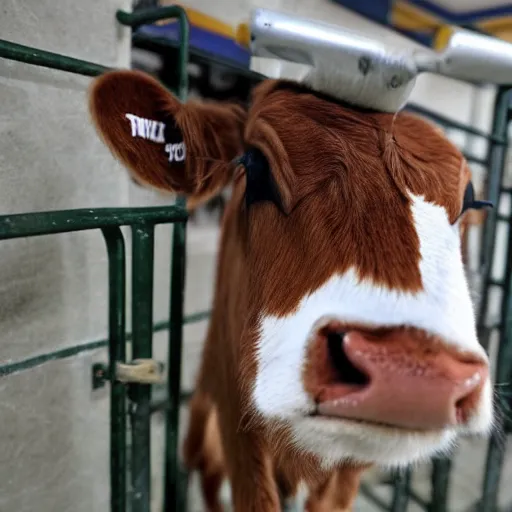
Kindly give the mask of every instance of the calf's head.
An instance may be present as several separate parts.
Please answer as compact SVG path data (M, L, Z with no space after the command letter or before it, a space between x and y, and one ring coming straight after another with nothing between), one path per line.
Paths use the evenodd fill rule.
M460 152L433 125L407 114L391 115L353 108L292 83L268 80L256 88L248 112L233 105L182 104L152 79L134 71L111 72L96 81L91 92L91 108L96 126L112 150L143 183L185 194L195 202L212 195L233 179L231 217L236 228L228 232L244 270L243 302L247 305L245 328L240 337L241 379L248 415L286 427L296 448L319 457L327 467L343 460L398 465L409 463L449 447L460 433L486 433L492 425L492 396L487 357L477 340L474 314L461 258L461 220L467 210L481 205L474 200L468 167ZM232 161L243 154L236 167Z

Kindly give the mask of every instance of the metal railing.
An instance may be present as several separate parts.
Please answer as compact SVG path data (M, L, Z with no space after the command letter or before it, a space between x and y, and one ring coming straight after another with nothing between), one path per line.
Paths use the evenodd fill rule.
M186 499L186 490L178 459L178 416L181 399L180 388L182 334L183 324L200 321L209 315L203 312L185 318L183 314L185 271L186 222L188 217L183 198L178 198L175 206L151 208L131 208L74 210L8 215L0 216L0 240L96 229L101 229L106 242L109 266L109 339L99 340L0 365L0 377L27 370L52 360L72 357L82 352L108 346L109 364L96 363L93 368L93 386L100 386L104 380L110 380L110 471L112 512L150 512L150 419L153 412L161 409L166 413L165 464L165 492L163 510L167 512L183 510ZM127 384L118 380L116 376L117 364L126 362L126 342L131 342L133 360L152 359L152 333L164 330L169 330L167 398L164 402L151 403L151 384L134 382ZM152 324L152 311L154 230L157 224L173 224L169 321ZM108 71L112 68L8 41L0 40L0 58L92 77ZM131 26L167 18L178 18L180 25L180 52L178 94L181 100L185 100L188 92L188 76L187 72L189 27L185 11L177 5L165 8L157 8L135 13L117 12L117 18L121 24ZM132 235L132 333L125 333L125 246L121 226L130 226ZM127 421L129 415L131 426L131 444L128 457ZM131 481L129 493L127 484L128 473Z
M93 368L93 386L101 386L107 379L111 385L110 436L111 508L112 512L150 512L150 418L153 411L160 410L166 413L164 497L163 512L185 511L187 478L180 468L178 454L178 424L180 403L188 396L180 391L183 325L207 318L207 311L184 317L183 308L186 255L185 249L187 216L183 198L178 198L175 207L74 210L0 216L0 240L95 229L101 229L106 243L109 266L109 339L99 340L0 365L0 378L16 372L24 371L52 360L72 357L82 352L108 346L109 364L96 363ZM499 203L503 196L512 192L503 186L503 171L507 146L507 130L510 120L511 90L501 89L496 100L492 133L488 134L414 105L407 105L407 109L428 117L442 126L489 140L489 152L485 160L469 153L467 160L488 167L487 193L497 206L487 216L481 253L481 266L484 279L478 324L481 338L487 341L490 331L499 329L500 341L496 381L507 385L499 388L503 394L509 393L512 374L512 228L507 245L507 263L503 281L495 281L491 274L495 245L496 226L500 222L511 224L511 219L498 214ZM396 512L404 512L411 499L427 511L447 512L451 464L450 459L441 458L433 460L431 497L427 501L416 495L411 488L411 471L393 477L393 498L389 504L376 495L370 487L364 485L361 491L381 509ZM167 397L157 403L151 400L151 384L134 382L127 384L116 379L116 363L126 363L126 343L131 342L134 359L152 359L152 333L168 329L169 343ZM169 321L152 324L152 292L154 227L158 224L173 224ZM180 7L172 6L128 13L119 11L116 16L119 23L133 28L165 18L179 18L180 34L177 93L182 100L186 99L188 89L189 27L185 12ZM30 64L88 76L96 76L110 69L99 64L0 40L0 57ZM497 493L504 457L498 433L494 433L489 442L481 502L477 504L481 512L495 512L497 508ZM120 226L129 226L132 233L132 333L127 333L125 325L125 245ZM504 291L501 316L498 323L489 326L485 323L489 291L493 286L501 286ZM134 40L156 51L165 52L170 46L165 40L134 35ZM257 83L263 76L240 68L240 73ZM127 439L127 417L131 418L131 447ZM232 64L220 62L236 72ZM510 428L501 418L501 427ZM128 477L131 481L131 489L128 493Z

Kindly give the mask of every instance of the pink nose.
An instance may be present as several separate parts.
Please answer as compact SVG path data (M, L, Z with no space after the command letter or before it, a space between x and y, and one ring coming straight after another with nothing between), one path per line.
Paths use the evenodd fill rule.
M383 335L372 335L358 331L341 333L323 329L315 341L316 349L306 371L306 384L317 400L319 414L384 424L391 426L421 430L439 429L467 422L478 403L483 384L488 375L487 364L476 358L461 355L417 332L402 329L390 331Z

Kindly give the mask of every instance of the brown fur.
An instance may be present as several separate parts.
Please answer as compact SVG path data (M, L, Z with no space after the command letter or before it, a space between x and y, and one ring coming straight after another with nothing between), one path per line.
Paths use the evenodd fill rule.
M204 498L211 512L221 510L217 495L224 474L230 479L235 512L274 512L279 510L279 494L293 496L301 479L310 485L309 512L350 511L357 492L361 473L367 466L347 463L332 471L322 470L316 457L296 451L287 427L266 423L252 408L250 394L256 373L255 347L259 314L286 315L294 310L303 296L317 288L334 274L355 266L360 276L391 289L414 291L421 290L419 241L412 223L408 190L446 208L452 222L458 217L470 171L458 150L433 126L414 116L403 113L395 115L370 112L335 103L294 84L269 79L257 87L248 113L229 105L181 104L154 81L139 72L112 72L98 79L91 92L91 108L95 125L115 154L139 179L148 184L188 195L193 202L211 196L233 178L233 193L223 219L213 310L191 409L191 418L183 455L188 468L201 472ZM260 148L269 161L282 200L284 213L269 203L254 204L248 213L244 207L245 173L240 166L234 175L230 161L241 152L243 144ZM173 117L187 144L187 161L181 165L169 165L162 150L153 143L132 138L122 114L126 112L164 121Z
M243 148L241 128L246 114L240 106L233 104L206 104L191 101L184 107L171 95L162 96L162 86L154 79L143 72L126 70L105 74L91 84L89 106L93 121L104 141L112 151L132 172L137 183L143 183L162 190L179 192L188 195L189 208L193 209L215 196L232 178L233 166L229 163ZM154 172L167 167L167 154L163 151L157 151L158 143L131 137L125 117L126 112L142 117L167 122L174 120L180 129L188 149L188 157L184 163L174 163L177 173Z

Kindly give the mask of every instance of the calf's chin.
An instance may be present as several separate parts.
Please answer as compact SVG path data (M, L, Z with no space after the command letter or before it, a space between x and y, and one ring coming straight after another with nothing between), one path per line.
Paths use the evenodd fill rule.
M378 426L350 420L333 420L329 418L297 418L290 421L290 425L294 444L299 448L318 457L324 468L336 467L345 462L364 463L374 463L384 467L394 468L422 462L436 455L448 453L456 444L461 435L486 435L492 427L491 402L491 388L488 382L484 388L481 401L468 425L460 428L447 428L436 431L409 431Z

